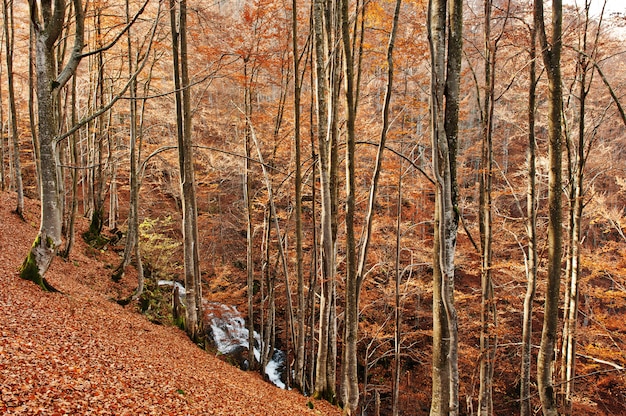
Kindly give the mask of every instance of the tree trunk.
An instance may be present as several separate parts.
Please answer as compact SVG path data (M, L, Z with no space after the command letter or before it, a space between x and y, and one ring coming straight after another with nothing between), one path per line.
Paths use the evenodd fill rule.
M336 334L333 308L336 265L335 242L333 227L333 178L331 174L332 166L333 139L332 118L334 103L330 89L329 77L327 69L329 62L328 32L324 16L326 11L326 2L322 0L315 0L313 7L313 25L314 33L316 98L317 104L317 134L319 154L318 166L320 178L321 215L320 222L321 268L322 275L320 281L320 304L319 339L316 363L314 397L322 397L332 403L336 401L336 393L334 372L330 367L335 365L332 358L333 354L333 333Z
M15 211L17 215L24 219L24 194L20 156L20 147L18 129L18 121L14 87L13 64L14 34L13 3L8 0L3 0L3 22L5 41L5 51L6 57L7 75L9 114L10 135L13 148L13 179L17 202Z
M294 139L295 161L295 221L297 292L297 338L295 342L295 355L296 359L295 370L295 385L305 394L305 312L306 306L304 288L303 259L302 208L302 187L301 154L300 112L301 92L300 56L298 46L298 15L297 0L292 0L292 43L294 78Z
M591 66L592 79L595 68L591 63L588 51L588 34L590 27L589 2L585 2L585 18L581 43L581 50L578 54L578 77L577 81L579 94L578 123L578 140L576 144L567 141L568 155L575 151L575 157L569 157L568 169L570 184L570 212L569 243L567 277L569 285L566 289L564 312L564 323L562 353L562 370L561 375L562 381L565 412L569 415L573 414L573 380L575 376L577 327L579 295L580 253L582 221L584 205L584 171L589 149L585 139L586 129L586 99L591 87L591 81L587 80ZM591 59L597 50L594 46Z
M69 258L75 239L75 229L76 215L78 207L78 177L79 173L76 168L72 169L70 174L72 182L71 197L71 202L69 216L69 223L66 232L66 246L62 254L65 259ZM78 133L76 132L70 136L70 145L71 165L77 167L78 165L79 154L78 149ZM76 80L75 76L72 80L72 87L71 92L72 96L71 103L71 122L73 126L77 123L76 104L76 96L77 92L76 87Z
M535 0L535 19L543 55L543 59L548 77L549 94L548 99L548 151L549 165L548 206L549 211L548 234L548 272L545 301L542 335L537 364L538 389L544 416L558 416L553 383L553 370L554 352L557 338L561 271L562 237L562 214L561 210L562 188L562 180L561 176L562 160L561 116L562 112L562 91L560 62L562 42L561 36L562 30L562 0L554 0L552 4L552 43L548 42L544 23L543 8L543 1Z
M480 416L489 416L493 414L493 394L492 396L494 364L496 352L497 338L495 334L495 328L497 324L497 316L491 270L492 264L492 190L493 168L493 151L492 140L495 99L495 79L497 40L491 41L491 30L492 0L484 0L484 32L485 60L484 65L485 71L484 78L485 93L482 112L482 145L479 218L481 242L481 316L480 353L480 383L478 407Z
M526 269L527 285L524 301L522 329L522 358L520 384L520 416L528 416L532 415L530 384L532 349L532 312L536 289L537 269L536 226L536 191L535 187L536 167L536 161L535 152L536 148L535 131L536 87L537 83L536 70L536 31L534 23L530 31L530 56L528 102L527 112L528 118L528 146L527 155L528 169L527 173L526 222L526 228L528 240L528 249Z
M5 192L7 185L7 180L5 174L5 149L4 126L4 109L2 105L0 105L0 190ZM4 96L1 83L0 84L0 102L3 102L3 96ZM0 65L0 79L2 76L2 65ZM0 42L4 36L5 35L0 35Z
M345 194L346 266L345 288L344 335L342 369L341 397L345 414L350 415L356 414L359 397L359 392L357 366L358 318L359 314L358 305L358 284L355 233L354 229L356 188L355 175L355 128L356 114L354 65L352 44L350 35L349 0L341 0L341 13L340 18L344 60L344 75L346 106L346 140L345 161L346 165Z
M29 49L29 98L28 102L29 118L30 132L32 137L33 153L33 159L36 169L36 180L38 193L41 194L41 174L40 151L38 136L36 128L35 103L36 78L35 73L35 44L34 40L36 36L35 33L34 25L30 24Z
M105 182L103 162L103 156L104 148L103 143L105 139L104 112L94 120L94 132L93 151L95 152L93 161L92 184L93 188L91 192L93 209L91 213L91 220L89 229L86 235L88 241L93 244L98 244L98 240L100 239L104 221L104 194ZM94 92L95 94L94 100L97 104L97 108L104 108L104 75L105 63L102 50L95 56L96 75L97 79ZM95 46L99 49L102 49L101 19L102 9L97 6L95 10L94 23L97 41Z
M433 254L433 385L431 415L457 415L459 410L458 335L456 310L454 306L454 260L458 223L457 204L456 161L458 125L460 70L462 45L462 0L451 1L449 11L445 0L430 0L428 14L428 30L431 59L431 129L433 168L436 186L435 203L435 230Z
M401 323L402 319L401 306L400 287L402 275L400 269L401 251L402 253L401 240L402 208L402 188L403 164L400 160L400 165L398 179L396 230L395 286L394 325L394 364L392 394L392 416L398 416L399 412L400 383L401 371L401 338L402 332ZM380 400L378 390L376 390L376 397L378 401ZM396 5L400 4L401 0L398 0Z
M38 129L40 144L41 178L41 221L39 233L27 257L20 268L20 277L31 280L47 291L52 289L43 277L49 267L61 243L61 225L62 215L58 189L56 142L57 123L54 116L56 112L55 106L58 92L74 74L82 56L83 43L84 19L81 0L74 0L75 41L71 55L65 67L57 74L54 55L54 46L63 29L66 5L64 0L55 0L54 11L50 2L39 3L33 0L29 2L31 10L31 22L34 28L36 55L37 93L38 109Z
M133 300L138 299L142 294L144 290L144 275L143 266L141 258L141 248L139 242L139 204L140 170L139 168L142 142L138 124L137 87L137 82L133 75L134 67L138 65L133 56L131 31L129 27L127 35L128 63L129 77L131 84L129 87L129 93L131 100L129 101L130 129L129 128L130 138L129 148L130 156L130 191L127 247L128 253L124 252L128 257L127 263L134 253L137 272L137 286L131 298ZM131 18L129 7L129 1L127 0L125 5L126 9L126 18L128 24ZM142 106L146 106L144 100ZM178 298L178 292L174 295ZM113 198L113 192L110 197Z
M252 193L252 188L250 180L250 168L251 150L249 120L252 112L250 84L247 72L247 61L244 59L244 78L246 85L244 88L244 109L246 117L244 135L244 148L245 153L244 166L243 188L244 204L246 208L246 231L247 249L246 262L247 282L248 314L247 327L249 332L248 337L248 355L249 367L252 371L256 369L254 351L254 310L253 306L254 288L254 267L253 252L254 246L253 242L252 221L252 203L250 196Z
M170 0L170 19L172 34L172 47L174 67L174 74L177 122L179 162L181 190L182 195L184 264L185 274L186 304L186 330L191 339L197 341L201 335L201 288L200 281L197 226L197 212L195 194L195 185L193 165L192 128L190 101L190 88L187 69L186 0L181 0L177 11L174 1Z

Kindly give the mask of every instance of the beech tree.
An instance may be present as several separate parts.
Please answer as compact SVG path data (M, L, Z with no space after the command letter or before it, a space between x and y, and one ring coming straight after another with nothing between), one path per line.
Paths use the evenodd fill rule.
M57 72L57 62L55 54L55 45L63 31L67 5L66 0L49 0L41 1L29 0L31 23L35 37L36 63L35 67L37 78L38 125L41 171L41 222L39 231L31 249L20 270L20 277L31 280L45 290L53 289L45 280L44 276L58 250L61 243L62 206L59 193L59 180L57 168L56 138L57 126L56 116L57 95L74 74L82 57L84 26L84 13L81 0L73 0L74 10L73 22L74 28L74 43L68 60L61 70Z
M458 335L456 310L454 304L454 260L459 217L457 208L458 194L456 178L456 160L458 136L460 74L462 49L462 0L429 0L427 25L431 64L431 91L430 102L432 159L436 190L435 195L435 219L433 250L433 355L431 416L457 415L459 410Z
M201 334L202 326L202 295L199 265L199 245L197 221L197 212L193 161L192 120L187 48L187 5L186 0L180 0L177 8L174 0L170 0L170 18L172 37L173 71L175 87L176 117L181 191L182 195L184 260L186 301L186 316L185 327L188 335L196 341Z
M492 37L492 12L494 8L493 0L484 0L484 95L481 108L482 147L481 158L481 172L479 184L479 223L481 242L481 323L480 346L480 382L478 406L480 415L493 415L493 396L492 391L497 339L496 333L497 315L492 275L492 240L493 236L492 223L493 144L494 112L496 98L495 91L498 46L507 26L509 1L500 32Z
M303 241L302 222L302 200L301 135L300 105L301 101L302 77L300 73L300 64L301 58L298 47L298 15L297 0L292 0L292 44L294 79L294 140L295 162L295 220L297 295L297 337L294 348L296 357L295 376L295 384L301 391L305 393L305 311L306 307L304 290L303 257L302 245Z
M534 16L538 39L548 80L548 148L549 168L548 201L549 218L548 227L548 271L541 342L537 363L537 380L543 415L548 416L557 416L558 412L553 383L553 371L554 351L557 339L561 272L562 236L562 175L561 171L562 167L562 90L561 69L562 31L562 0L556 0L552 2L551 38L549 41L544 19L543 0L534 0Z
M538 261L537 254L536 199L536 148L535 125L536 97L537 78L536 71L536 28L534 22L530 24L529 75L527 114L528 141L527 154L527 161L528 165L527 174L526 211L526 230L528 241L528 253L525 259L526 263L526 272L527 282L523 308L521 360L520 393L520 416L530 416L532 411L530 390L532 347L532 321L533 303L535 299Z
M578 12L578 18L582 20L578 40L576 62L576 78L571 87L578 92L570 91L577 103L576 128L575 136L565 127L567 161L569 208L568 247L567 251L565 292L563 310L563 328L561 354L561 389L565 413L571 415L573 410L573 381L575 376L577 329L579 302L579 283L581 275L581 246L583 239L582 221L585 202L585 168L591 149L597 138L598 127L605 117L601 117L598 124L592 128L588 129L587 102L596 70L594 63L597 59L603 15L601 14L596 26L590 16L590 0L585 0L582 10Z
M336 30L332 23L326 18L329 5L324 0L315 0L313 6L313 34L316 108L317 121L316 129L318 141L321 209L320 229L321 260L319 338L315 374L314 397L322 397L334 403L336 399L336 337L337 327L335 310L336 246L336 168L336 110L337 60L338 52L334 46L336 39Z
M2 0L3 16L3 23L5 42L5 53L7 72L8 98L10 135L13 146L13 181L17 199L16 214L23 218L24 204L24 194L20 156L17 109L16 104L13 68L14 50L15 37L14 32L13 1Z

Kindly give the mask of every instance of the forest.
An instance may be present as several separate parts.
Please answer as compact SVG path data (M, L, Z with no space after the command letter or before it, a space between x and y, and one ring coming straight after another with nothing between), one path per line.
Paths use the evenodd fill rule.
M116 263L106 270L113 285L131 281L133 289L112 300L161 324L181 327L195 344L214 352L218 335L210 323L216 311L234 307L241 311L247 342L229 362L264 375L278 349L285 356L279 380L285 387L338 406L345 415L626 415L626 135L625 14L605 11L605 0L374 0L250 1L124 0L2 0L0 87L0 185L15 196L15 214L26 222L25 199L39 201L38 237L23 249L18 275L46 292L64 292L45 277L52 263L73 261L80 238L97 251L115 253ZM78 232L81 216L89 222L88 230Z

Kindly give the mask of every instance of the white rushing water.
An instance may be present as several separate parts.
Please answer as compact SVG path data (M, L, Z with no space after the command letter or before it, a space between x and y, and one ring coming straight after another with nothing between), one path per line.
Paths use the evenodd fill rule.
M249 330L246 328L245 321L235 306L230 306L213 302L207 302L203 305L207 319L210 323L214 341L219 352L223 354L229 354L242 347L248 349L248 342ZM271 382L284 390L286 387L281 378L280 369L283 367L285 359L283 352L275 349L271 359L265 369L265 373ZM255 341L254 354L257 361L261 358L259 349L262 344L259 334L255 331L254 336Z
M219 353L227 355L235 353L239 349L248 348L248 338L249 332L246 326L245 321L235 306L230 306L215 302L204 302L203 306L205 317L205 323L210 323L213 340ZM278 387L283 389L287 388L281 378L281 369L284 365L285 361L285 355L281 350L274 349L271 359L265 369L265 373L270 381ZM185 299L186 292L184 286L177 282L165 280L158 280L158 286L166 286L177 287L179 295L183 304ZM254 335L255 342L254 353L256 361L260 360L260 348L262 344L259 334L255 330Z

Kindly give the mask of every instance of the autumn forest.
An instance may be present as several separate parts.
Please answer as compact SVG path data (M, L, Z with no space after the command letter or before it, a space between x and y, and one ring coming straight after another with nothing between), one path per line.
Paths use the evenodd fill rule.
M47 275L55 263L79 264L84 253L106 265L101 277L118 290L105 301L153 323L181 330L196 345L249 373L256 373L283 388L329 403L345 415L626 415L626 83L625 14L604 12L604 0L393 0L228 1L146 0L2 0L2 31L0 35L0 176L3 198L11 196L13 216L35 228L38 236L12 254L20 265L0 279L18 279L51 296L67 296L69 289ZM224 352L214 322L225 311L241 313L243 342ZM37 202L38 217L28 214L29 201ZM0 398L0 410L8 411L8 399ZM0 345L0 371L6 357Z

